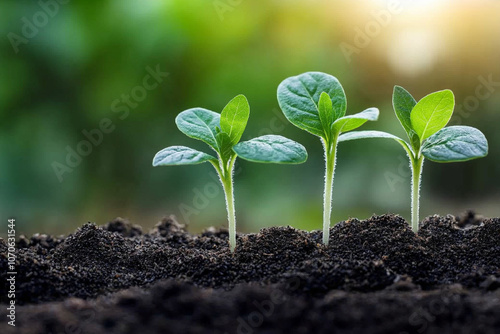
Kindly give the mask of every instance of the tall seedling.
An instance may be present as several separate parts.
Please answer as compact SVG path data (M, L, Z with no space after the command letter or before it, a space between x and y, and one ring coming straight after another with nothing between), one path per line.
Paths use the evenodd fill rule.
M488 143L482 132L472 127L466 126L453 126L445 127L451 118L455 103L452 91L444 90L432 93L424 97L417 103L410 93L400 86L395 86L393 94L393 107L397 117L408 135L409 143L400 138L388 133L377 131L357 131L339 136L339 141L345 141L366 138L387 138L396 140L405 150L409 157L412 174L412 193L411 208L412 214L411 223L414 231L418 231L419 215L419 204L421 176L424 158L437 162L457 162L470 160L486 156L488 152Z
M325 178L323 224L323 241L326 246L329 241L329 232L332 202L332 191L334 176L337 144L340 134L358 128L367 121L374 121L378 119L379 112L377 108L369 108L357 114L345 116L347 106L345 93L339 81L333 76L319 72L308 72L284 80L279 85L277 94L279 104L286 118L297 127L319 137L323 144L325 155Z
M168 147L158 152L153 159L153 166L165 166L199 164L207 161L213 165L219 176L224 190L229 224L229 236L230 250L234 251L236 244L236 225L233 186L233 175L234 165L237 157L254 162L288 164L297 164L305 162L307 158L307 152L303 146L285 137L274 135L266 135L243 142L239 142L245 129L249 117L250 109L246 96L238 95L227 104L221 114L202 108L194 108L183 111L176 117L176 123L180 131L189 137L203 141L216 152L216 157L212 155L182 146L174 146Z

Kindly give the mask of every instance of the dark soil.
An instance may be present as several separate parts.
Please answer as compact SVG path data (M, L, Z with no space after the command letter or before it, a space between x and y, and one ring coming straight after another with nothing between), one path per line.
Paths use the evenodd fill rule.
M255 234L239 235L236 254L229 253L227 232L211 229L200 235L191 235L172 218L164 219L148 234L143 233L141 228L119 218L101 227L88 223L67 237L35 235L29 239L23 237L18 241L17 282L17 320L15 329L7 325L6 285L0 286L0 333L335 333L500 333L500 219L484 219L469 213L461 217L430 217L423 221L416 236L403 218L390 215L376 216L364 221L353 219L338 224L330 230L330 246L321 245L321 233L300 231L289 227L266 228ZM7 268L6 245L3 239L0 243L0 278L5 283Z

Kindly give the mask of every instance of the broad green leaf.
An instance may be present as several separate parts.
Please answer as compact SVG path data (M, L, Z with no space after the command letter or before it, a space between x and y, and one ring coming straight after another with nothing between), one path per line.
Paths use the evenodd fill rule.
M223 161L228 161L232 154L232 147L234 146L228 134L222 131L218 128L217 127L217 132L216 136L217 144L219 148L219 153Z
M326 92L330 97L332 101L332 107L334 114L334 120L345 115L346 107L346 99L344 91L338 80L334 76L319 72L309 72L288 78L281 82L278 88L278 101L280 106L288 120L294 125L315 135L322 137L324 133L323 127L319 115L319 100L322 92Z
M223 132L227 133L233 145L237 144L241 138L247 124L249 117L250 109L249 104L247 98L243 95L239 95L234 98L226 105L221 114L220 119L220 126Z
M454 105L454 94L449 90L442 90L428 95L421 99L414 107L410 115L412 128L413 128L419 137L421 143L426 139L444 127L448 122L452 116Z
M180 131L192 138L200 140L206 143L212 147L217 151L216 130L215 130L220 124L220 115L212 111L202 108L192 108L182 112L177 116L175 121Z
M265 135L238 144L233 147L234 152L241 158L254 162L269 163L295 164L304 163L307 159L307 151L301 144L281 136L275 135Z
M217 161L217 159L210 155L187 147L181 146L173 146L160 150L154 157L153 162L153 166L165 166L182 165L199 164L210 160Z
M359 127L368 121L377 121L379 114L379 110L376 108L369 108L359 113L352 115L342 117L336 120L333 125L333 129L335 133L338 133L350 131Z
M322 92L320 96L318 107L320 120L323 127L325 129L324 133L327 138L330 136L330 131L325 131L329 129L335 120L335 117L332 106L332 102L329 96L326 92Z
M398 137L388 133L380 131L352 131L352 132L341 134L339 137L338 142L343 142L347 141L360 139L379 138L383 138L392 139L399 143L408 153L412 152L410 148L406 142L402 139Z
M421 151L424 156L430 160L438 162L456 162L469 160L483 157L488 154L488 143L483 133L475 128L467 126L450 126L439 131L427 139L424 143Z
M411 133L412 129L411 119L410 117L412 110L417 103L410 93L400 86L395 86L393 92L393 107L397 117L408 135L410 141L412 141L412 137Z

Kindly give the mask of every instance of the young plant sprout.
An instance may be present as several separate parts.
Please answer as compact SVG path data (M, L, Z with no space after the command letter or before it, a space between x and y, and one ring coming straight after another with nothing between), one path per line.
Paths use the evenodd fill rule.
M445 127L452 115L455 103L452 91L444 90L432 93L424 97L417 103L410 93L400 86L395 86L393 94L393 106L397 117L408 135L409 143L400 138L388 133L377 131L357 131L341 135L338 141L345 141L364 138L387 138L396 140L405 150L409 157L412 174L412 201L411 208L412 214L411 223L414 231L418 231L419 217L419 197L421 176L424 158L437 162L459 162L484 157L488 152L488 143L482 132L472 127L466 126L453 126Z
M323 222L323 243L328 246L331 213L332 191L334 177L337 143L340 134L358 128L368 120L376 122L380 111L376 108L369 108L357 114L345 116L347 106L345 93L339 81L333 76L318 72L308 72L284 80L279 85L277 94L279 104L286 118L293 124L299 128L319 137L322 141L325 153L326 172L325 177Z
M229 224L229 242L231 251L234 251L236 244L236 226L233 187L233 171L236 158L240 157L249 161L265 163L296 164L305 162L307 158L307 152L303 146L287 138L276 135L266 135L239 143L241 137L245 129L249 116L250 108L246 96L238 95L226 105L221 114L202 108L194 108L183 111L176 118L176 123L180 131L189 137L203 141L215 151L217 157L183 146L174 146L168 147L158 152L153 159L153 166L165 166L199 164L207 161L213 165L219 176L224 190Z

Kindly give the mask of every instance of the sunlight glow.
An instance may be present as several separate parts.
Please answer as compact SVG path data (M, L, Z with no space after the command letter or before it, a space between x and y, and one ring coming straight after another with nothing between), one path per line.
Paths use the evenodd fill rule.
M410 11L413 10L424 10L435 9L436 7L440 7L444 5L451 0L373 0L382 6L386 6L390 3L400 3L405 9Z
M430 30L406 30L399 33L391 41L387 51L389 64L395 71L407 76L413 77L431 70L439 55L440 51L440 45L438 36Z

